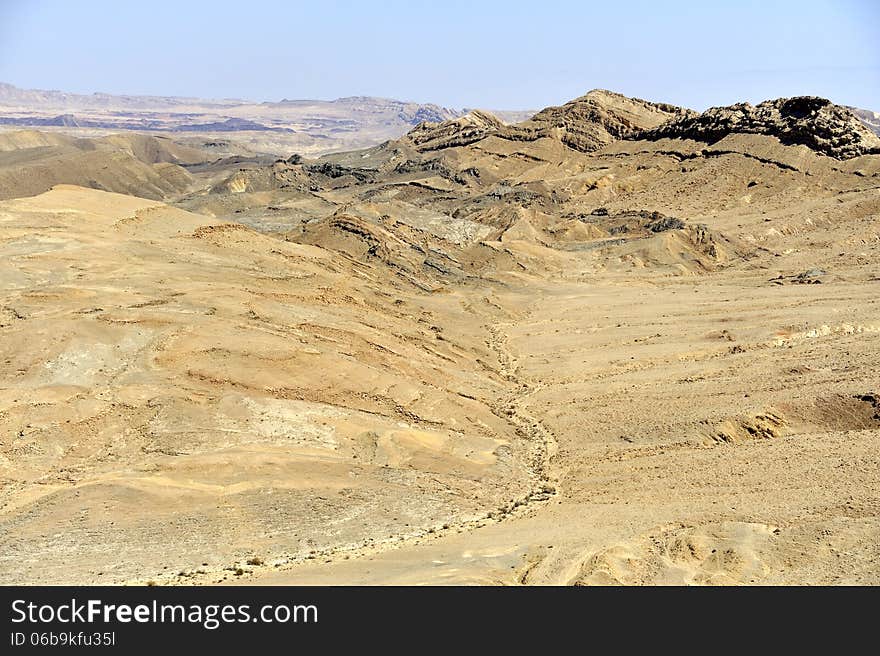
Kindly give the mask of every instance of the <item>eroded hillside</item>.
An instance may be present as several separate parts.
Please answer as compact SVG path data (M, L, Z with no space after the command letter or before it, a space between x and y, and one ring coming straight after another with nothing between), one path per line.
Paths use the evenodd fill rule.
M880 160L870 134L849 111L812 98L695 112L598 91L510 126L485 112L419 126L406 136L370 149L312 159L237 158L182 162L192 182L155 202L68 185L0 205L3 352L1 553L9 580L43 582L119 581L315 583L876 583L880 565L878 339L880 335Z

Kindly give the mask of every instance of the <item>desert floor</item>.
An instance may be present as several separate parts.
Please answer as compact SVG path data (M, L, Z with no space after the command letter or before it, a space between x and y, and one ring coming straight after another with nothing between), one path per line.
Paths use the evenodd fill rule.
M0 556L3 583L187 583L332 584L880 583L880 349L880 240L869 215L816 231L789 231L784 249L769 247L733 266L696 275L657 276L654 270L619 270L572 253L556 272L507 273L430 293L394 286L376 269L334 252L279 239L151 201L62 185L37 197L5 201L0 207L1 363ZM718 220L719 229L760 230L763 218L731 211ZM817 267L826 271L821 284L782 284L771 279Z

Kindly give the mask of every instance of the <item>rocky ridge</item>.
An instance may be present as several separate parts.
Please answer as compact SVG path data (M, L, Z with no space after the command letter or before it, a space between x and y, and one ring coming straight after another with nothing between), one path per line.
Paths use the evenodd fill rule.
M656 127L678 116L690 116L693 112L668 104L651 102L600 89L590 92L561 106L545 108L527 121L508 127L499 136L512 140L531 141L547 137L555 137L571 148L583 152L595 151L612 142L637 132Z
M424 152L466 145L476 142L489 134L494 133L504 128L505 123L492 114L481 110L475 110L464 116L441 122L423 122L404 136L402 140L419 152Z
M826 99L810 96L766 100L755 107L748 103L741 103L726 107L714 107L700 114L685 114L659 126L626 135L627 139L657 140L665 138L690 139L711 144L733 133L743 133L773 136L786 145L804 145L819 153L842 160L880 151L880 139L847 108L836 105Z

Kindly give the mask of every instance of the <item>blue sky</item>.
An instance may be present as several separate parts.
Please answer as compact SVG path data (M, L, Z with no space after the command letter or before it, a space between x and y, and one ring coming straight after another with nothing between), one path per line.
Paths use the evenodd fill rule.
M464 107L531 109L564 102L593 88L607 88L643 98L665 101L697 108L801 94L823 95L837 102L880 110L880 0L612 1L517 1L365 2L236 0L131 2L95 0L0 0L0 80L24 87L73 91L244 98L260 100L375 95Z

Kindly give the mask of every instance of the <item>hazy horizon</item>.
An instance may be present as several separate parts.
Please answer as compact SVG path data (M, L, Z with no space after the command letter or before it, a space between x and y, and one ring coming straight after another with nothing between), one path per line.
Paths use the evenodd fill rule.
M759 3L754 1L708 6L690 1L664 5L638 0L628 4L629 12L600 4L552 1L542 4L542 16L530 15L526 8L508 3L381 3L252 3L249 15L236 15L240 7L226 0L209 3L153 2L148 13L100 0L75 5L57 0L0 0L0 80L21 88L92 94L174 96L271 102L286 99L332 100L352 96L372 96L461 108L531 110L563 103L596 87L697 109L794 95L819 95L839 103L880 111L880 46L875 36L880 23L880 6L867 0Z

